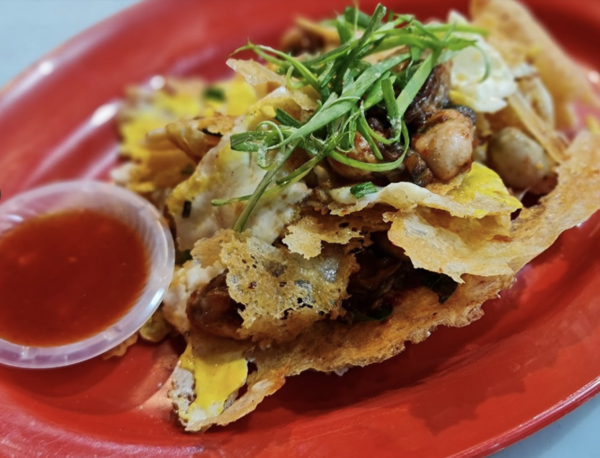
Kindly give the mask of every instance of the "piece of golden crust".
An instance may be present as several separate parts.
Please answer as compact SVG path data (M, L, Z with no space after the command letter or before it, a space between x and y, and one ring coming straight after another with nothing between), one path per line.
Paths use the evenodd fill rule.
M465 326L478 319L483 315L481 304L487 300L497 297L498 293L512 284L513 275L488 278L469 276L448 301L441 305L436 293L423 287L405 292L396 299L396 304L390 317L385 322L368 322L349 325L338 322L320 322L293 341L280 346L262 350L255 349L252 353L259 371L267 378L271 378L282 368L286 368L286 376L295 375L310 369L325 372L339 371L354 366L364 366L385 360L403 351L407 342L418 343L424 340L440 325L455 327Z
M391 242L404 250L415 268L423 268L429 271L441 273L449 276L458 283L463 283L461 277L465 274L484 276L509 275L514 274L509 264L514 258L530 252L532 248L520 243L515 243L505 229L498 217L490 216L481 219L452 217L446 212L424 208L418 208L405 212L399 212L393 216L393 223L388 235Z
M345 312L341 306L343 300L348 297L346 290L349 278L357 266L354 256L339 246L328 246L321 255L308 259L290 252L284 247L273 246L250 235L249 230L242 234L229 230L222 230L212 238L198 240L191 254L205 267L218 263L227 270L227 285L231 298L245 307L239 312L244 322L238 332L240 336L267 345L273 341L279 342L292 339L316 321L329 317L333 319Z
M496 297L499 292L511 286L514 279L513 274L488 277L466 275L454 294L442 306L436 294L424 288L406 291L397 298L397 304L389 318L383 322L368 322L349 325L334 321L321 321L314 324L295 339L266 349L255 347L247 352L247 359L255 362L257 370L248 377L248 391L220 415L197 424L188 423L187 430L192 431L202 430L214 424L227 424L254 410L258 402L282 386L286 377L311 369L325 372L340 371L352 366L363 366L387 359L403 351L406 342L420 343L438 326L465 326L483 316L481 305L487 300ZM536 248L536 253L530 252L512 261L511 268L517 270L550 246L563 231L589 218L600 206L600 136L586 132L581 134L573 143L568 151L569 159L559 167L559 186L536 206L523 210L513 224L511 235L512 239Z
M600 143L595 135L584 133L577 138L568 152L578 151L572 158L558 166L559 182L554 192L541 200L540 204L522 211L519 218L514 221L509 232L503 232L495 217L488 217L478 220L466 218L455 218L445 212L421 208L397 213L393 218L393 223L388 235L394 244L404 249L415 267L446 274L459 283L464 273L482 276L507 275L518 272L525 263L545 250L561 232L586 219L597 209L600 198L600 178L597 165L600 158ZM578 189L580 194L595 198L582 199L576 194L572 194L572 189ZM565 213L565 207L573 207L569 212Z
M282 241L288 248L290 252L300 254L307 259L320 255L323 249L323 243L344 245L347 253L352 249L349 244L364 246L370 245L369 234L376 232L387 232L391 224L383 219L383 210L370 208L341 217L320 213L316 211L305 211L297 222L290 225L286 228L286 234Z
M571 110L573 102L577 101L594 106L598 106L598 99L584 73L566 54L550 35L531 14L526 7L513 0L471 0L471 16L475 25L482 27L489 31L488 41L497 49L508 64L514 66L528 61L537 68L544 84L552 95L555 102L557 127L562 128L573 127L575 119Z
M512 231L513 237L518 238L524 245L535 246L539 254L552 244L562 232L590 218L600 207L600 135L584 131L573 142L567 152L569 158L557 168L558 177L558 184L554 191L541 199L538 205L522 210L520 215L513 223ZM516 271L520 269L532 259L528 255L514 259L510 266Z
M139 333L136 332L120 344L102 355L102 358L106 360L111 358L124 356L128 349L132 346L138 341Z
M322 248L322 242L346 245L354 238L363 238L362 231L338 218L333 218L315 215L303 217L297 222L287 227L287 234L282 240L287 246L290 252L300 254L307 259L313 258L321 254Z

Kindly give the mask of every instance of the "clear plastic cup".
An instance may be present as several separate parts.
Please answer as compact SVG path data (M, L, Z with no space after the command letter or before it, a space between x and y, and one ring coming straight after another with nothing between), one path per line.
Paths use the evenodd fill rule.
M0 363L25 368L49 368L70 365L95 357L117 346L137 331L151 316L160 304L172 278L174 263L174 245L168 225L154 206L134 193L111 184L93 181L68 181L42 187L20 194L0 205L0 239L4 233L28 219L45 214L77 209L96 210L114 217L127 224L137 231L147 250L149 269L147 281L137 301L119 321L97 334L78 342L54 347L39 347L18 345L0 338Z

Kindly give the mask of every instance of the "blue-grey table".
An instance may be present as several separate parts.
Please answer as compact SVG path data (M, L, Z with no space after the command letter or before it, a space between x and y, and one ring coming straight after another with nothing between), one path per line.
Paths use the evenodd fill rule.
M137 0L0 0L0 87L40 57L69 38L93 24L134 3ZM600 397L596 397L566 416L535 434L502 451L495 454L493 458L600 458Z

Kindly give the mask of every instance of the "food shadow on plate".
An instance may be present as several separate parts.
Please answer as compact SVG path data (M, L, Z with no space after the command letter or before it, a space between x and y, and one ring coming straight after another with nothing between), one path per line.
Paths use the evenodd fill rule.
M254 413L225 428L234 432L258 428L267 430L293 424L300 417L311 417L318 422L323 417L343 416L343 409L361 410L362 422L367 423L370 416L382 414L382 409L408 409L409 415L425 422L434 436L463 421L476 421L478 407L490 398L499 398L526 391L524 381L529 375L554 365L561 350L583 341L596 330L600 317L600 301L589 301L579 292L600 268L600 257L596 247L600 245L600 213L591 221L562 235L551 249L541 255L520 273L518 282L499 299L486 302L484 308L485 314L482 319L464 328L439 328L425 341L417 345L408 344L405 351L392 359L363 368L353 368L341 377L312 372L289 378L281 391L262 402ZM567 321L561 319L566 308L573 309ZM536 332L537 341L531 342L529 332ZM500 358L496 358L498 349L502 353ZM580 243L583 238L589 243Z

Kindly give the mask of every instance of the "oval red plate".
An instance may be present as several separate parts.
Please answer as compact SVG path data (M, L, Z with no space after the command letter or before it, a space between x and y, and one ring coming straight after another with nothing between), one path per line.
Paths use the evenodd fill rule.
M382 364L352 370L342 377L309 373L290 379L283 389L238 423L200 435L187 435L177 426L167 401L168 377L175 363L181 342L168 342L158 346L137 345L122 360L95 360L59 370L29 371L0 367L0 455L16 457L163 456L349 456L474 457L487 455L531 433L566 413L600 390L600 214L589 222L564 234L551 249L522 271L516 286L499 299L485 304L485 318L463 329L439 329L429 340ZM0 186L3 199L41 183L76 177L104 177L115 161L116 135L111 119L116 101L126 84L142 81L157 73L200 74L211 79L226 74L225 57L249 37L255 42L273 44L294 18L287 3L267 1L147 1L137 5L80 35L35 65L0 94ZM591 68L600 68L600 57L592 39L600 25L600 7L589 1L531 0L532 8L571 53ZM422 0L418 2L389 2L397 11L417 13L421 18L444 17L450 5L465 12L466 2ZM345 1L308 0L294 5L304 15L321 18L343 9ZM365 9L373 8L373 1L360 2Z

